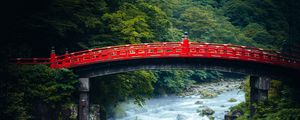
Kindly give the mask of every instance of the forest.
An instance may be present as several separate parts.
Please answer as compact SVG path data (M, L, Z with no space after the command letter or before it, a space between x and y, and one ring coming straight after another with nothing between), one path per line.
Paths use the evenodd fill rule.
M11 58L50 57L51 47L55 48L57 54L64 54L66 50L70 52L107 46L139 43L168 42L181 41L181 37L184 32L188 32L190 41L217 43L227 43L250 46L279 51L288 54L292 54L299 59L300 43L299 37L300 5L296 0L42 0L11 0L3 4L3 22L4 36L1 40L0 61L1 65L0 72L4 77L0 80L0 119L14 119L19 120L34 119L77 119L69 112L69 108L78 103L78 76L68 69L51 69L46 65L18 66L10 62ZM179 94L193 84L218 81L222 78L247 78L246 76L223 72L204 70L159 70L151 71L144 70L111 75L92 79L93 88L91 92L95 97L90 98L94 104L100 104L104 119L110 116L111 110L120 102L133 98L136 104L142 105L149 98L166 94ZM290 83L285 85L277 81L272 82L271 99L261 104L255 119L270 119L275 117L281 120L296 119L300 112L300 107L297 86ZM246 109L249 104L246 98L246 102L231 109L240 109L247 113ZM249 88L245 87L246 95ZM240 119L247 119L246 115Z

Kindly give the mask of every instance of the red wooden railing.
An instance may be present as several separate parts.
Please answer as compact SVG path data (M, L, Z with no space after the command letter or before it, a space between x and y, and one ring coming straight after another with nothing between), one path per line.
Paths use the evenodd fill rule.
M73 68L78 66L82 66L101 62L105 62L127 60L133 59L156 58L180 57L185 58L210 58L230 60L234 60L254 62L264 63L287 67L292 68L300 69L300 61L296 59L291 58L278 52L270 50L265 50L253 47L235 45L231 44L218 44L214 43L194 42L188 42L189 40L181 42L168 42L146 43L125 45L113 46L98 48L76 52L64 54L56 57L53 51L50 58L17 58L15 63L22 64L49 64L53 68Z

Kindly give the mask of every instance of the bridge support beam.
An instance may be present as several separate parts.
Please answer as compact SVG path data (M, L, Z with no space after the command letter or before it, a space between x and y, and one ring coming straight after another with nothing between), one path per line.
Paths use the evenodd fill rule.
M250 76L250 88L251 86L250 95L250 118L252 118L256 112L256 110L253 104L257 103L261 101L267 100L268 98L268 92L270 84L270 78L262 77Z
M89 78L79 78L80 84L79 92L80 92L79 98L78 115L79 120L88 120L89 112L89 89L90 85L89 84Z

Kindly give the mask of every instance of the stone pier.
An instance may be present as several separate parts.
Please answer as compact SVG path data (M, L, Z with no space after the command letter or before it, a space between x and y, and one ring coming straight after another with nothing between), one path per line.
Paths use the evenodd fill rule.
M252 118L256 112L256 110L253 104L258 102L263 101L268 99L268 92L270 84L270 78L264 77L262 77L250 76L250 85L251 89L250 94L250 118Z
M89 82L89 78L79 78L80 84L79 93L80 91L79 99L78 116L79 120L88 120L89 110L89 86L90 88Z

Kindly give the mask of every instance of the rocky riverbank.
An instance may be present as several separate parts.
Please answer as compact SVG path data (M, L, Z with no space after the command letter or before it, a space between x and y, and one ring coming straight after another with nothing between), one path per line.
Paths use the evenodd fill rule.
M181 97L195 95L200 95L202 99L203 98L213 98L224 92L230 91L238 89L241 89L242 81L220 81L222 82L210 83L206 83L194 85L186 89L185 92L181 93L180 95Z

